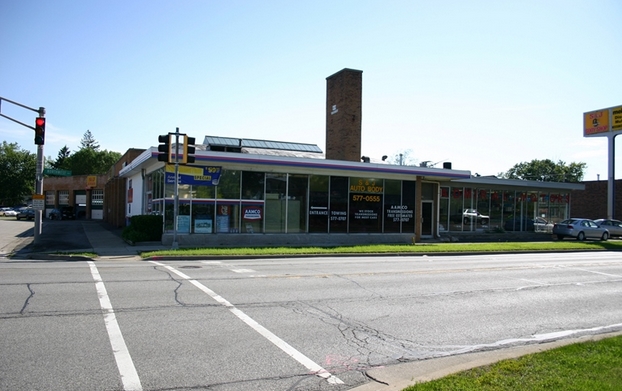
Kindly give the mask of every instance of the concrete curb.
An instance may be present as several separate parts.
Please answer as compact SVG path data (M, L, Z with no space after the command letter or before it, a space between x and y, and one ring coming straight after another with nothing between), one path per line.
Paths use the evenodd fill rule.
M484 351L411 362L384 367L371 369L365 373L372 382L350 389L350 391L400 391L407 387L418 383L422 383L437 379L466 370L492 364L503 360L516 358L527 355L541 352L572 344L604 339L622 335L622 331L594 335L589 335L548 342L531 344L490 351Z

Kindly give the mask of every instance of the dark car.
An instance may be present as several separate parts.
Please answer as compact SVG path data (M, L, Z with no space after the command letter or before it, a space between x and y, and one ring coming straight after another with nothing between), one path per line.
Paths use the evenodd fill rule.
M16 219L19 220L23 219L28 220L34 220L35 216L35 210L31 208L22 208L17 211Z
M62 214L60 210L58 209L52 209L48 214L48 218L51 220L61 220L62 218Z
M64 219L75 219L75 215L74 208L71 206L65 206L61 208L61 218Z
M593 221L600 227L605 228L609 231L610 236L622 237L622 221L618 220L610 219L598 219Z

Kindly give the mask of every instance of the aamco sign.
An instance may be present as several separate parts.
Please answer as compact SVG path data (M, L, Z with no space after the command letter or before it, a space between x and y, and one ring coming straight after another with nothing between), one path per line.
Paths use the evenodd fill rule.
M599 136L606 136L616 134L622 132L622 106L608 108L584 113L584 137Z
M248 206L243 208L243 219L246 220L261 220L262 218L262 210L260 207L254 206Z

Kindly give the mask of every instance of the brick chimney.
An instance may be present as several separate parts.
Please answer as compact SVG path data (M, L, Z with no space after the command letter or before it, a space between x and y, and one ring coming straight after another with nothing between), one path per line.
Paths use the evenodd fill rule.
M361 158L362 92L362 71L345 68L327 78L326 121L326 159L360 162Z

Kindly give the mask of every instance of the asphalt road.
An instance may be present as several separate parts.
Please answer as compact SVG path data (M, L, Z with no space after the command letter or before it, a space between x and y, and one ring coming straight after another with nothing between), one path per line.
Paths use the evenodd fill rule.
M21 390L218 390L347 390L372 382L368 374L406 362L532 344L578 336L622 330L622 260L616 252L539 254L473 256L310 258L220 261L145 261L49 262L33 260L0 260L0 389Z

